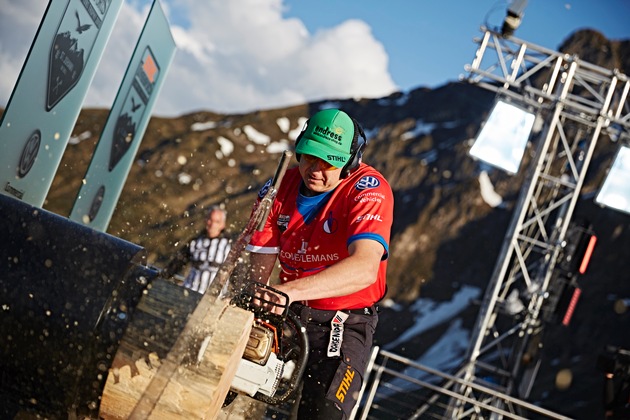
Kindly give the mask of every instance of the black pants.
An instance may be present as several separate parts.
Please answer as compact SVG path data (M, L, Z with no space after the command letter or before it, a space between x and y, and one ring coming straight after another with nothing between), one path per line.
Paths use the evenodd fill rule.
M340 354L329 356L328 352L331 345L332 322L338 312L313 309L299 304L293 304L292 309L300 318L306 328L310 347L308 363L303 377L301 397L299 405L298 418L306 420L320 419L331 420L348 418L356 403L371 350L374 332L378 321L376 310L370 310L371 314L357 313L349 313L343 324L342 334L337 330L332 334L341 336Z

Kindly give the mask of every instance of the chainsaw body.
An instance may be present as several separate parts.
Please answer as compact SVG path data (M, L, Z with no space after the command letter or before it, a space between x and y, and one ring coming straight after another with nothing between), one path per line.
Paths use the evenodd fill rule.
M279 405L292 397L302 377L308 356L308 340L305 329L297 316L289 309L287 295L269 286L259 283L251 282L231 303L254 313L254 321L245 350L232 383L230 393L226 399L226 406L239 393L248 395L253 398L272 405Z

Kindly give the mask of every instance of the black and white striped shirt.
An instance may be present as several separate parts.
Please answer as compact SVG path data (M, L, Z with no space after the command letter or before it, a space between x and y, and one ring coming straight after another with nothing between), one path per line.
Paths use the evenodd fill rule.
M165 272L169 275L173 275L178 271L186 264L190 263L190 269L186 277L183 286L203 294L215 278L217 272L219 267L226 258L231 248L231 238L222 234L221 236L214 238L209 238L205 232L192 240L183 248L179 251L177 255L167 266Z

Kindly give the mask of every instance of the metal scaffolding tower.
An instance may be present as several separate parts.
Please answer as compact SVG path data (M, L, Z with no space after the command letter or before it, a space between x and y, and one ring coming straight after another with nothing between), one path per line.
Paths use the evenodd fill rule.
M543 342L543 330L557 308L559 298L571 277L569 266L579 238L589 227L576 225L572 218L598 139L607 133L611 139L627 138L630 131L630 80L624 74L587 63L578 57L549 50L512 37L506 37L484 28L473 63L467 67L467 81L496 92L498 98L534 112L542 128L537 138L531 137L533 147L525 153L528 160L528 171L480 310L465 363L450 386L465 398L452 401L449 406L450 416L454 418L468 417L480 407L469 402L476 399L475 385L488 387L523 400L529 396L540 362L538 352ZM510 404L485 395L484 403L509 410Z

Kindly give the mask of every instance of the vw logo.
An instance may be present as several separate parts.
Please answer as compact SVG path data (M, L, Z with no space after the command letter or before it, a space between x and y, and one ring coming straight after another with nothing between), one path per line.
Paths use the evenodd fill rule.
M18 178L22 178L28 174L32 167L34 163L38 153L40 147L41 141L41 134L40 130L36 129L31 135L27 141L22 152L18 166L17 171Z
M362 190L375 188L379 186L380 185L380 181L375 177L371 176L366 176L362 178L355 184L355 188L358 190Z

